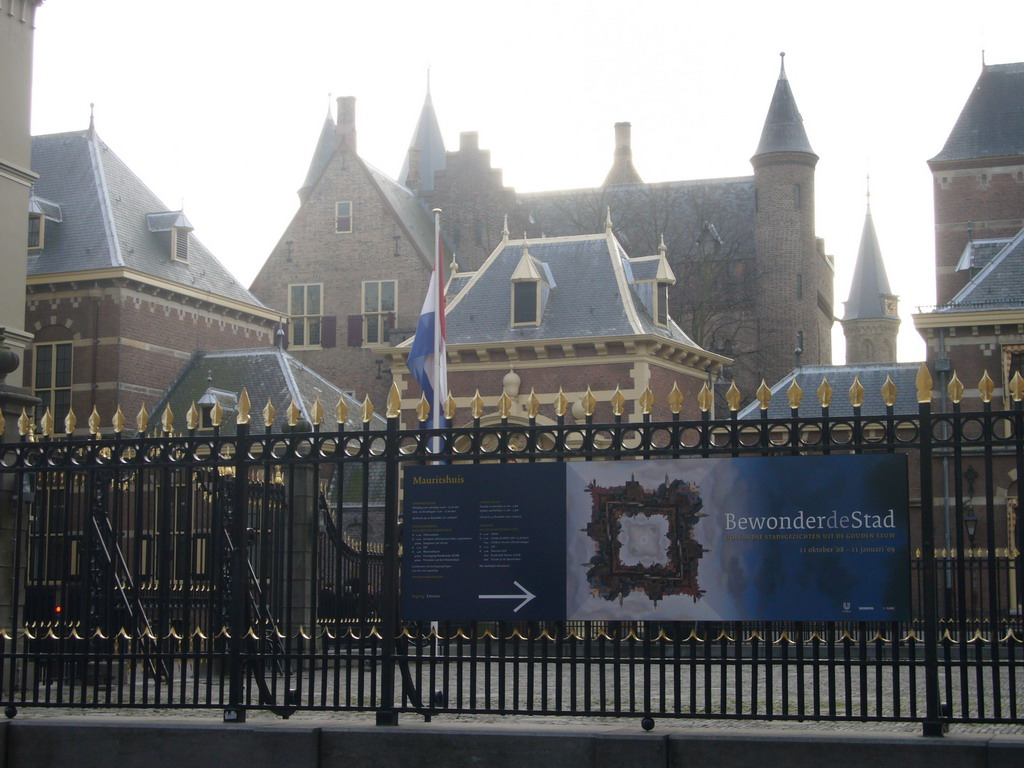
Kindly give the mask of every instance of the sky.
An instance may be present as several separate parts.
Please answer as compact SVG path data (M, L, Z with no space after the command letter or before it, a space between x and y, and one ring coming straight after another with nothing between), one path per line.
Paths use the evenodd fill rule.
M940 151L983 66L1024 60L1024 4L1018 0L912 3L747 2L521 0L509 5L456 0L374 2L217 0L188 5L140 0L46 0L36 18L32 120L33 135L86 129L93 103L98 134L171 209L183 207L199 238L247 287L296 212L300 188L329 105L339 96L356 96L357 147L362 157L392 177L398 176L428 85L448 150L457 149L460 131L476 131L508 185L522 192L597 186L611 167L615 121L631 121L634 164L645 182L747 176L778 74L780 52L813 149L820 156L816 177L816 229L836 263L836 314L847 297L864 221L868 175L871 209L892 291L900 296L899 360L922 360L925 352L910 315L934 302L934 247L931 178L926 161ZM834 363L843 363L842 333L836 322Z

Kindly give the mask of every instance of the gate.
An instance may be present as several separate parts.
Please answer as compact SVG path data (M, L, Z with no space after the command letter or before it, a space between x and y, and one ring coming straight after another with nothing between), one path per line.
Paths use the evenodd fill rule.
M790 391L791 417L769 420L764 391L760 419L739 420L737 393L726 418L711 418L709 397L702 398L702 419L682 421L677 402L670 421L651 421L651 392L637 403L640 421L624 420L625 402L612 400L613 422L593 423L594 401L585 398L585 419L570 422L564 400L546 418L532 402L528 418L514 419L503 397L497 422L486 426L478 404L468 425L432 431L403 424L396 390L387 401L387 430L326 428L319 415L309 432L267 423L256 429L243 409L233 430L192 428L176 435L168 418L150 433L145 416L130 435L119 413L110 432L101 434L96 418L88 436L56 437L45 418L39 433L27 414L18 422L19 441L0 446L12 513L2 533L12 587L0 609L0 699L12 717L18 707L209 708L236 722L257 707L286 716L298 709L375 711L379 724L396 723L400 714L478 713L695 718L918 722L934 736L950 723L1022 723L1024 672L1019 478L1024 477L1024 382L1016 378L1005 410L986 399L980 411L963 411L954 387L950 413L932 412L930 376L922 366L917 413L894 413L895 390L883 391L886 413L863 415L854 391L852 417L830 417L827 382L819 392L822 412L813 418L797 416L801 392ZM434 463L629 461L663 458L868 454L907 454L910 469L912 621L906 622L631 622L521 621L411 622L400 620L402 478L405 467Z

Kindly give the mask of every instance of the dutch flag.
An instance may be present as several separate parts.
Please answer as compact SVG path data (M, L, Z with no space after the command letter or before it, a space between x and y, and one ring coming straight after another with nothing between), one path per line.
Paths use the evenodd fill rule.
M442 416L442 403L448 392L445 346L445 316L444 277L440 237L439 210L435 210L435 261L407 364L408 369L419 384L430 406L430 414L426 427L439 429L445 425Z

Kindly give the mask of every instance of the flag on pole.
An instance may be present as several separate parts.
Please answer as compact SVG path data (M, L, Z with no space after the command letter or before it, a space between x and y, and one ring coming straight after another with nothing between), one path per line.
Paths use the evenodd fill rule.
M435 244L434 265L409 356L407 362L407 367L420 386L430 406L430 414L427 424L427 428L439 428L443 426L442 403L448 392L445 346L445 290L440 233L440 210L435 208Z

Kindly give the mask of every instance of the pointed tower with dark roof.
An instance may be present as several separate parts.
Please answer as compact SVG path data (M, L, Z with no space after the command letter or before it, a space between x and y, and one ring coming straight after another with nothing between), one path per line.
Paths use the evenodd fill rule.
M792 369L797 349L799 358L805 363L830 363L833 314L832 278L834 270L831 261L823 252L815 233L814 193L814 174L818 157L811 147L785 71L784 58L757 149L751 160L754 169L755 205L755 245L760 287L757 295L759 331L758 353L763 377L770 382Z
M445 169L446 152L439 125L433 105L428 83L427 94L404 162L398 180L414 191L428 192L434 189L434 173Z
M336 131L336 125L329 108L305 179L298 193L300 201L304 203L309 193L320 178L331 159L337 144Z
M966 286L972 275L972 259L964 253L974 242L1013 237L1020 230L1024 208L1024 62L982 66L982 71L941 151L927 162L932 173L935 217L936 300L939 305L947 303Z
M888 363L896 361L896 342L900 321L898 314L898 298L891 292L874 225L869 203L868 205L849 297L845 304L845 310L842 325L846 341L846 361L847 365L865 363Z

